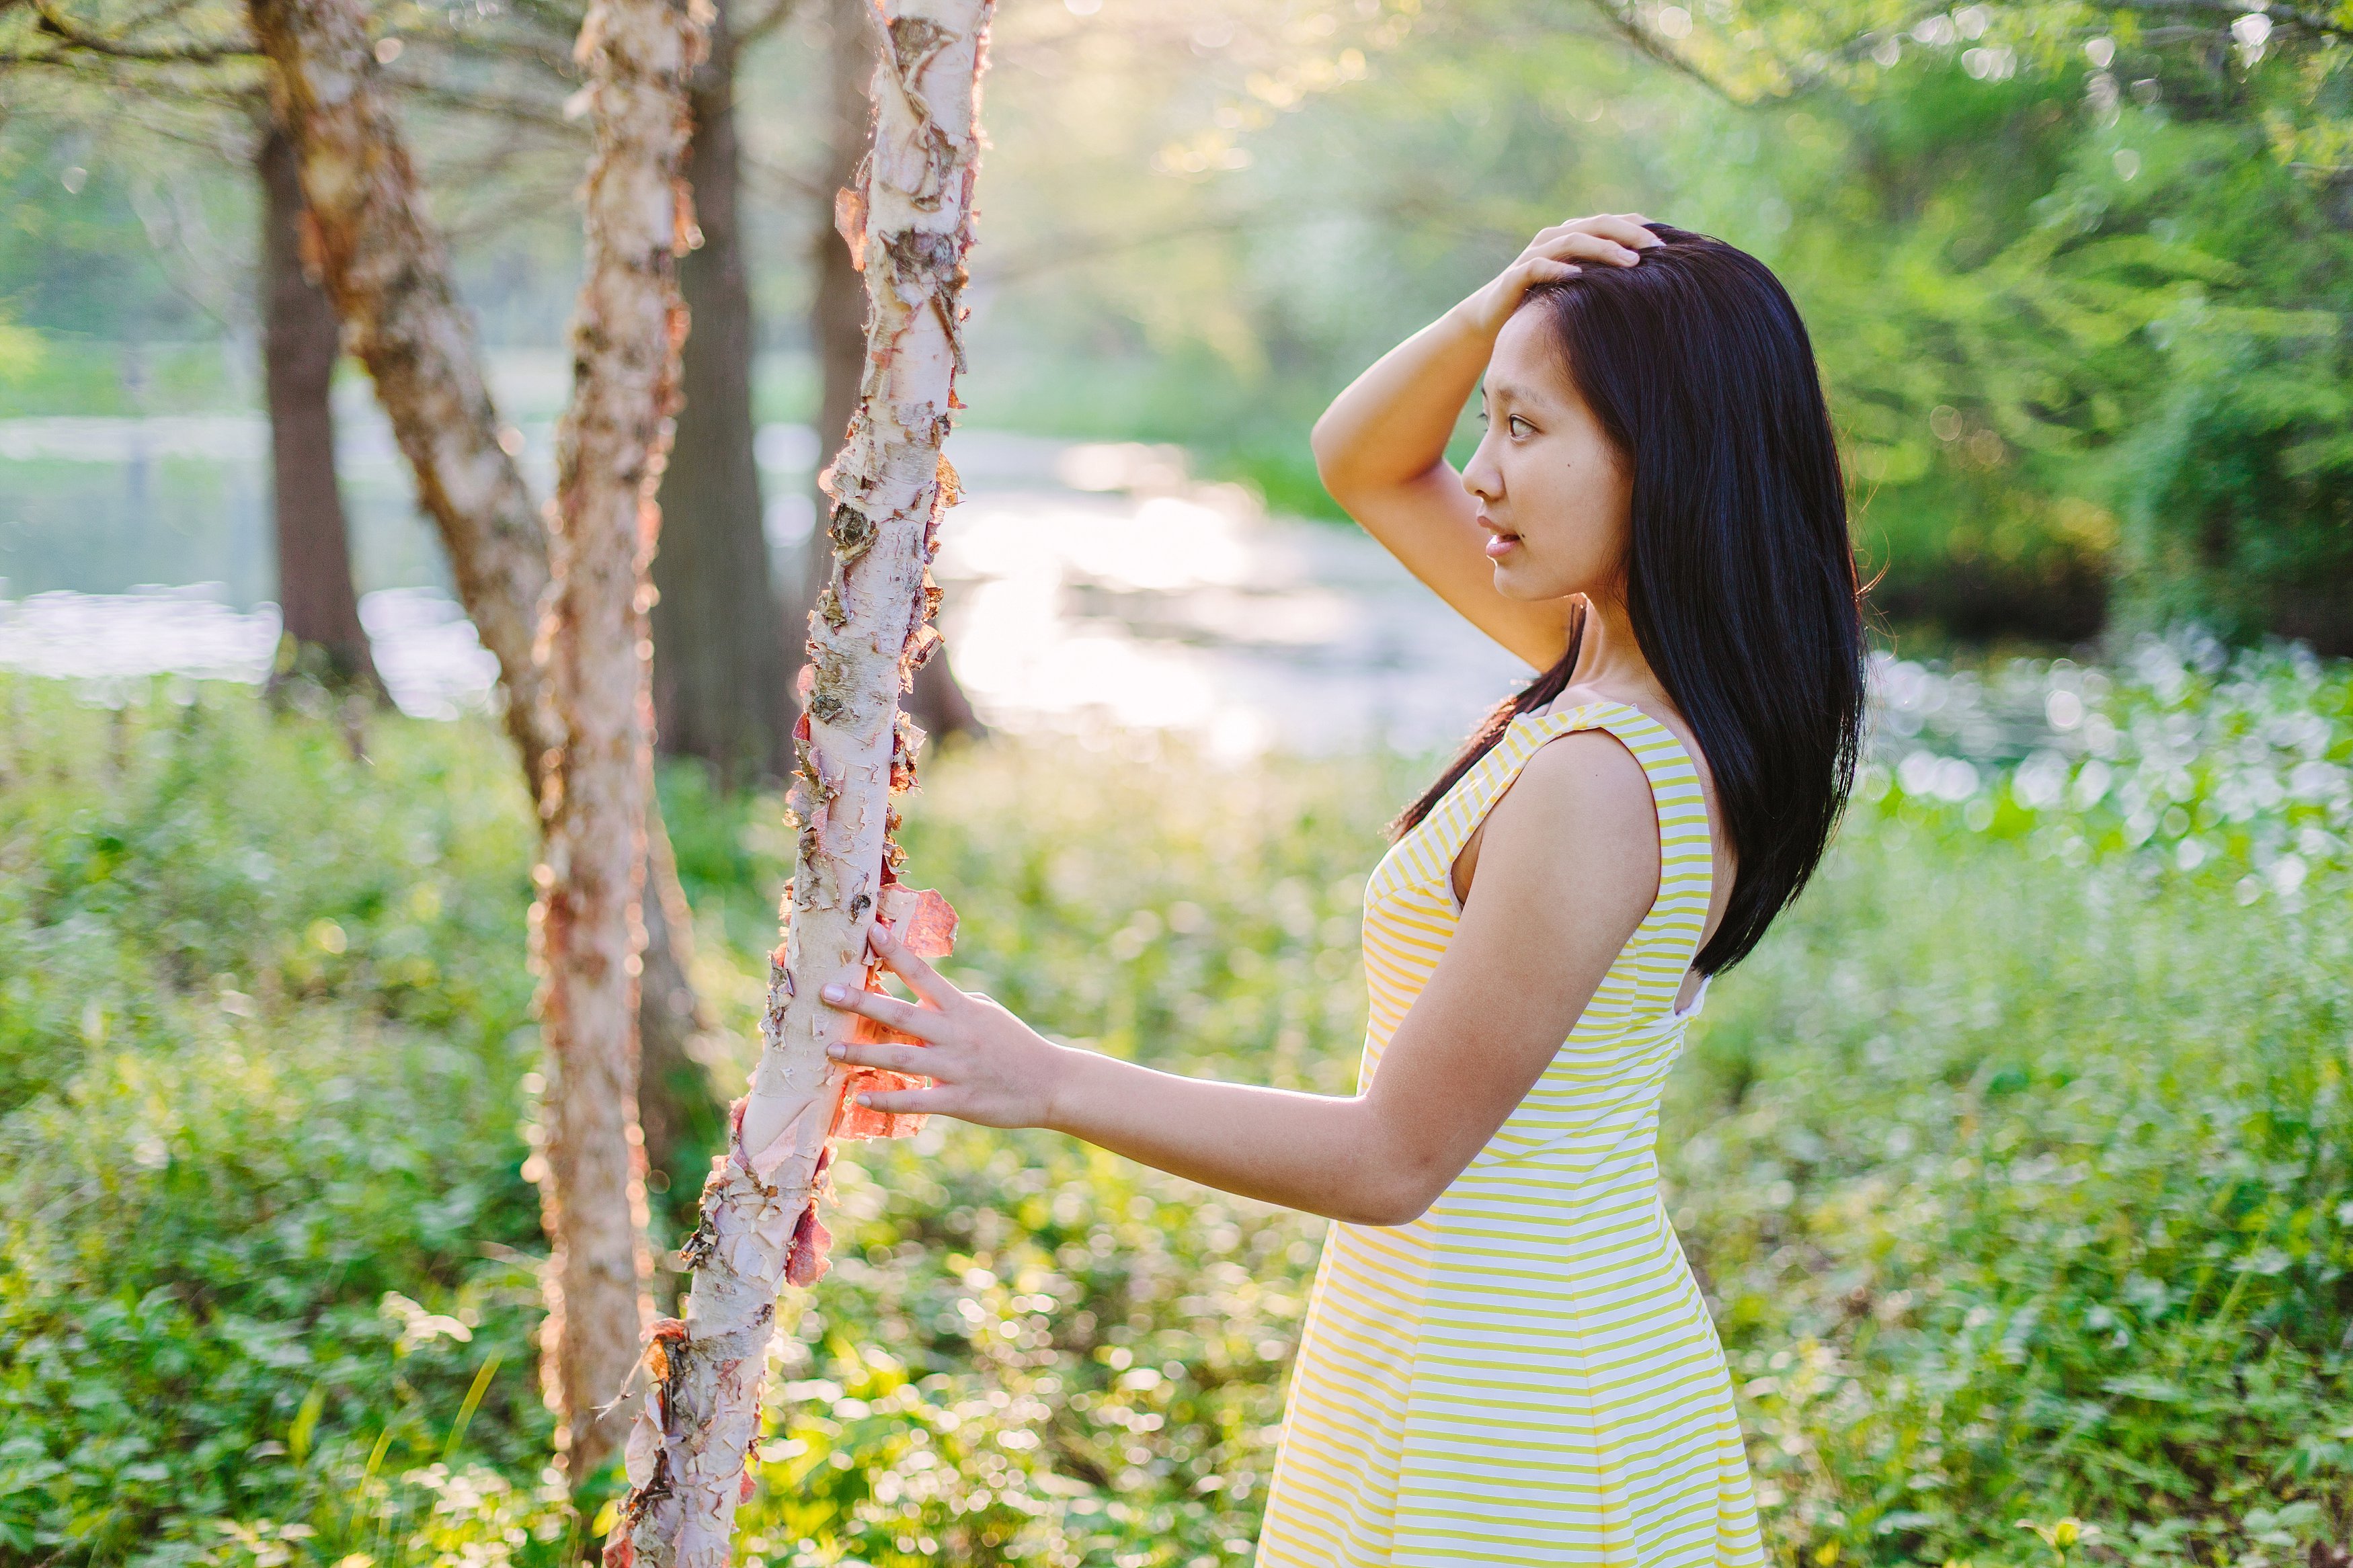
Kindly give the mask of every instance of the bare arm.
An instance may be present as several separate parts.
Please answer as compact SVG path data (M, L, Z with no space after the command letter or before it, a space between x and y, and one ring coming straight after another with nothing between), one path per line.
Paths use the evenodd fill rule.
M1657 894L1660 858L1650 788L1638 763L1606 732L1574 733L1542 748L1487 818L1479 870L1459 929L1430 980L1388 1046L1372 1086L1356 1097L1326 1097L1184 1078L1047 1041L993 1001L959 991L878 927L873 950L919 994L921 1005L828 986L824 997L929 1044L835 1047L837 1059L934 1077L934 1088L870 1095L870 1103L885 1110L941 1112L993 1126L1044 1126L1221 1189L1356 1223L1395 1225L1416 1218L1480 1152L1544 1071Z
M1314 426L1311 440L1322 482L1344 509L1440 597L1510 651L1542 669L1556 661L1567 645L1568 602L1518 602L1497 593L1472 500L1443 455L1458 416L1486 368L1497 335L1530 286L1577 275L1580 264L1632 265L1636 249L1658 244L1636 214L1583 218L1542 231L1516 260L1493 281L1377 362L1337 396Z

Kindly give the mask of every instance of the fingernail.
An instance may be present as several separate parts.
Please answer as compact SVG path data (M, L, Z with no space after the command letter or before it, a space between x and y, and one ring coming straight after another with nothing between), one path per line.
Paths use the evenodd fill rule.
M846 999L847 994L845 988L839 984L829 984L823 987L821 994L823 999L829 1003L839 1003Z
M871 1095L861 1093L855 1097L857 1103L863 1108L871 1108L872 1099Z
M846 1044L838 1042L828 1045L827 1054L830 1058L840 1059L846 1056Z

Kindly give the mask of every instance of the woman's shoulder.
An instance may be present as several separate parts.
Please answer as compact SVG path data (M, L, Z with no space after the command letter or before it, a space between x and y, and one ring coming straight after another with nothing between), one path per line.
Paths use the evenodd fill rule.
M1610 717L1608 710L1629 710L1637 718L1659 721L1651 710L1654 700L1650 693L1624 691L1603 684L1587 683L1567 686L1543 708L1533 710L1523 717L1540 721L1573 716L1594 720Z
M1543 820L1569 817L1603 826L1641 826L1651 817L1651 785L1642 763L1620 738L1600 728L1580 726L1542 740L1518 770L1497 809L1516 797L1522 810Z
M1609 923L1624 913L1630 931L1655 896L1662 847L1649 780L1641 764L1620 741L1600 729L1577 728L1546 740L1527 757L1484 820L1474 884L1512 888L1516 897L1557 901Z

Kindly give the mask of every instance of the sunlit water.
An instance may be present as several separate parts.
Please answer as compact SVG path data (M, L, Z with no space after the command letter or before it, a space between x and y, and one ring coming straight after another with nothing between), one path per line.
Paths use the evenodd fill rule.
M969 498L946 519L937 566L952 665L985 721L1009 732L1155 730L1181 733L1221 754L1442 745L1526 672L1414 584L1377 546L1345 528L1266 517L1238 488L1189 483L1172 448L1073 445L967 431L950 444ZM95 700L121 700L129 683L164 675L260 682L269 671L280 625L256 563L266 568L266 426L257 416L57 419L0 420L0 563L43 590L0 600L0 666L86 682ZM448 595L429 533L406 511L396 451L365 406L346 405L339 460L353 516L363 616L388 688L405 711L440 718L488 702L496 669ZM757 443L772 498L766 526L783 574L796 574L814 521L806 489L818 443L806 427L769 426ZM209 577L192 585L139 585L151 559ZM546 426L526 425L526 463L544 483Z
M1240 489L1189 481L1174 448L1059 443L967 430L950 444L968 497L946 520L935 571L946 593L942 622L955 670L984 720L1008 733L1171 733L1222 757L1384 747L1420 753L1451 744L1528 671L1463 623L1356 531L1267 516ZM2124 648L2105 667L2056 658L1951 670L1882 655L1873 658L1866 799L1896 790L1983 831L2024 812L2050 853L2075 856L2111 842L2178 872L2232 875L2242 897L2296 897L2307 875L2345 864L2353 833L2353 742L2342 719L2342 676L2295 651L2231 659L2217 644L2190 634ZM155 679L264 680L277 649L279 620L267 595L265 429L257 416L0 421L0 569L23 575L16 598L0 592L0 666L77 681L98 702L134 700ZM410 714L448 718L491 702L496 668L444 585L437 545L408 503L405 476L379 418L364 404L347 405L339 459L352 506L363 618L391 695ZM815 516L807 496L818 443L805 427L768 426L757 439L780 580L798 574ZM526 423L525 468L546 484L548 426ZM155 565L198 585L132 589Z

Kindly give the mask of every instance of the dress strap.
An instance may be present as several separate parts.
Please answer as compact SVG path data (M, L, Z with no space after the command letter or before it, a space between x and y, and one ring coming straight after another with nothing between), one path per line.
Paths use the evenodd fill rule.
M1673 731L1623 701L1595 701L1514 718L1500 739L1398 847L1407 856L1409 875L1439 879L1449 904L1452 903L1452 864L1471 836L1536 751L1559 736L1585 730L1605 730L1624 745L1643 769L1650 784L1660 834L1661 876L1657 898L1627 947L1635 955L1641 1012L1669 1014L1700 942L1712 895L1713 845L1697 766Z

